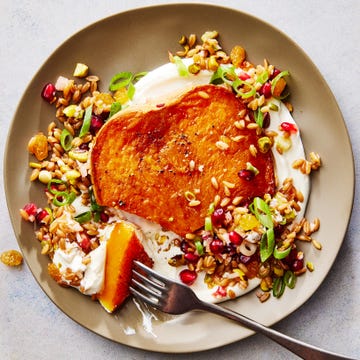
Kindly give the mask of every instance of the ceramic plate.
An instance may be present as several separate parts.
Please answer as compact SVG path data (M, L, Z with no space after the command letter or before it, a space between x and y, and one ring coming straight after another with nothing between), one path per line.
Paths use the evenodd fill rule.
M220 41L227 51L236 43L244 46L252 62L261 64L265 57L280 68L289 70L291 74L290 86L294 108L294 116L301 129L306 152L315 151L322 155L323 167L312 176L312 190L307 212L307 218L320 217L322 227L315 237L323 244L323 251L314 250L310 244L303 245L308 259L315 264L316 270L299 278L295 289L287 291L280 300L271 299L261 305L253 292L234 301L226 302L227 306L266 325L271 325L287 316L301 306L316 290L325 278L337 255L346 231L352 207L354 184L354 170L351 146L344 122L334 97L318 70L304 52L288 37L273 27L256 18L238 11L210 5L188 4L176 4L138 9L118 14L100 21L75 34L57 49L42 66L27 88L17 110L9 133L5 157L5 186L8 205L14 229L25 259L35 278L48 296L64 313L83 326L102 336L127 345L148 350L167 352L192 352L218 347L247 337L253 333L229 321L213 315L197 312L173 318L162 315L154 322L153 334L146 332L141 324L141 317L132 302L128 302L121 311L114 315L107 314L98 303L74 290L60 287L47 274L48 258L40 254L40 245L34 237L33 225L21 221L18 210L26 203L32 201L38 203L44 202L42 186L29 183L29 156L26 150L29 138L40 130L46 132L48 123L54 118L54 109L40 98L41 89L46 82L53 81L60 75L71 75L76 62L83 62L89 65L92 73L100 76L102 89L106 90L109 81L114 74L121 71L139 71L150 70L168 61L167 50L176 51L180 49L177 43L182 34L194 33L200 36L206 31L216 29L221 35ZM125 335L127 325L137 328L135 335Z

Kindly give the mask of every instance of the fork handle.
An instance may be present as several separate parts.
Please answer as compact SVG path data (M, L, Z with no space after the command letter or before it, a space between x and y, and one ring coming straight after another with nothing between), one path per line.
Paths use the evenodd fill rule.
M210 311L211 312L225 317L235 321L248 328L264 335L286 348L303 359L322 359L326 360L333 359L352 359L350 358L327 351L306 343L302 342L263 325L245 316L223 307L213 304L200 301L197 307L200 310Z

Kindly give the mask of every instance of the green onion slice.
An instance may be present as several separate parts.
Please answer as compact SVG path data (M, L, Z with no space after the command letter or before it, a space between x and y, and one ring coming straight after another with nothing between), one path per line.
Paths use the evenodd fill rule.
M246 165L246 169L254 173L255 176L259 174L259 170L249 162L247 162Z
M53 184L62 185L66 185L67 187L67 183L64 181L60 179L52 179L48 182L47 187L49 192L53 195L57 195L60 191L56 189L53 189L52 186Z
M196 250L198 254L199 255L201 256L204 252L203 244L202 244L200 240L196 240L194 243L196 248Z
M260 107L254 111L254 118L257 125L261 128L263 127L264 115L261 111Z
M273 224L270 207L268 205L264 200L259 197L255 197L253 201L249 206L250 211L251 211L262 225L268 229L273 229Z
M265 262L273 253L275 244L275 236L274 231L273 229L269 229L262 235L260 243L260 256L261 262Z
M111 117L122 109L122 106L120 102L113 102L111 105L110 112L108 118L108 119L111 118Z
M66 129L64 128L61 133L60 138L60 142L63 149L67 152L72 148L72 143L73 137L71 133Z
M87 212L82 213L74 217L75 220L81 224L82 224L91 220L92 216L92 215L91 211L87 211Z
M189 72L187 68L182 60L179 56L174 56L174 62L177 68L178 72L181 77L185 77L189 75Z
M91 123L92 111L92 105L91 105L86 108L83 122L82 126L80 130L79 137L82 137L89 132Z
M257 78L257 82L262 83L260 84L264 84L269 78L269 74L267 70L265 70L260 74L259 74Z
M212 215L214 213L215 209L215 205L212 201L212 203L210 203L207 214L210 215Z
M247 82L240 79L237 75L235 71L235 66L224 66L220 65L216 71L215 71L210 80L210 84L218 84L225 83L231 86L237 95L244 99L254 96L256 93L256 88L252 85ZM250 88L250 90L245 92L243 90L243 85Z
M133 74L130 72L121 72L115 75L114 75L110 82L109 86L109 90L111 91L115 91L120 89L121 88L128 86L130 82L131 82L133 78Z
M196 197L194 193L190 191L185 191L184 195L187 201L191 201L196 199Z
M97 204L94 193L93 192L92 188L89 189L90 199L90 207L91 211L96 212L101 212L103 209L103 207Z
M280 250L277 246L275 246L273 255L274 257L275 258L280 260L283 259L288 256L291 250L291 246L288 247L288 248Z
M205 231L210 231L211 233L213 229L212 224L211 216L207 216L206 218L205 216L205 225L204 227Z
M241 86L242 82L237 76L235 72L235 67L233 66L226 66L220 65L217 69L213 74L210 80L211 85L212 84L217 84L226 83L232 86L233 82L236 82L236 86Z
M284 283L291 289L293 289L295 287L296 281L296 276L292 271L288 270L287 270L284 275Z
M69 205L75 200L76 196L77 195L73 192L67 192L63 191L65 192L58 192L56 193L54 198L53 199L53 203L54 205L59 207L62 206Z
M276 278L273 283L273 295L277 298L281 297L283 295L285 288L285 283L282 277L278 278Z
M147 74L147 72L138 72L140 73L136 73L133 77L133 83L137 82L139 80Z
M127 94L129 99L132 100L134 96L135 92L135 87L133 83L131 81L128 86Z

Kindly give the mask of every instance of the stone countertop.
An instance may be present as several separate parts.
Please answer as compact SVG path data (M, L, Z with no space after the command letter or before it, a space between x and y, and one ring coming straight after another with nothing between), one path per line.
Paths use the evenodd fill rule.
M356 168L358 170L360 147L358 87L360 83L360 2L356 0L337 1L333 0L301 0L213 1L207 2L237 9L254 15L272 24L285 33L304 49L319 69L335 96L344 117L352 143ZM2 0L0 4L0 120L2 135L0 139L0 167L2 173L6 135L22 93L34 74L55 48L75 32L97 20L128 9L163 3L173 3L177 1L115 0L98 1L94 0L81 1L61 0L56 1ZM41 290L25 264L20 268L8 268L0 262L0 359L188 359L188 354L162 354L143 351L112 342L85 329L63 314ZM360 220L360 210L358 189L356 189L354 207L347 234L336 261L327 277L315 294L300 309L272 327L306 342L355 358L360 356L360 276L360 248L356 228ZM296 357L261 335L255 335L242 341L214 350L193 354L192 359L287 359ZM5 250L18 248L7 210L2 179L0 185L0 253Z

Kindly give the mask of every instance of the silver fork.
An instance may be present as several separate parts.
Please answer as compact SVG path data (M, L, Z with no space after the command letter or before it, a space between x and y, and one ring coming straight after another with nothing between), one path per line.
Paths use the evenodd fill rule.
M132 295L157 309L169 314L182 314L194 310L200 310L207 311L229 318L254 331L263 334L302 358L307 359L350 359L350 358L327 351L290 337L263 325L245 316L224 307L200 300L189 287L181 283L166 278L140 262L134 260L133 274L130 289Z

